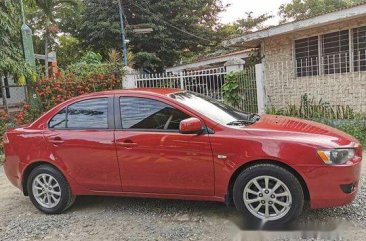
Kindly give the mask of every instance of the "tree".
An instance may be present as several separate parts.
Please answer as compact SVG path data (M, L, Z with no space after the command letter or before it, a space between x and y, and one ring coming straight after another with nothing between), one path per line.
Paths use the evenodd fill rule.
M72 0L78 5L74 6L74 4L66 4L55 13L55 19L58 19L57 24L59 31L60 32L71 35L73 37L77 37L78 34L80 30L80 28L82 24L82 14L84 11L85 4L84 3L85 0Z
M62 69L66 69L68 65L75 63L82 57L84 53L82 47L81 49L80 43L78 39L72 36L64 35L62 35L57 38L58 45L55 48L57 56L58 67Z
M235 35L245 34L253 31L260 30L266 28L265 22L270 19L274 17L273 16L269 14L264 14L260 15L257 17L253 16L253 12L246 12L244 18L240 19L235 22L230 24L226 24L219 27L217 32L219 37L223 40L226 39Z
M187 0L183 1L179 0L140 0L126 2L124 7L127 23L127 36L130 41L130 48L133 53L137 55L136 62L146 65L148 63L152 63L154 71L158 71L177 62L181 57L187 54L200 52L209 46L217 44L218 40L215 36L215 32L214 28L217 24L218 14L223 8L220 0ZM84 46L90 46L96 51L101 53L106 57L108 50L113 48L117 49L121 49L121 36L117 1L111 1L107 4L102 0L90 0L85 3L86 5L79 38L84 40ZM131 30L133 25L148 24L154 31L148 34L136 34Z
M282 22L286 22L296 20L298 20L311 17L331 11L346 7L352 6L353 4L357 4L366 1L364 0L292 0L292 2L287 4L282 4L279 9L279 14L282 18Z
M85 48L89 48L98 53L103 53L105 58L108 50L113 48L120 49L121 44L121 40L120 38L121 34L120 30L119 17L118 6L115 0L107 2L108 4L103 0L90 0L84 2L85 6L83 7L84 11L82 13L81 18L82 20L79 29L78 37L81 41L82 46Z
M236 24L238 27L239 32L242 34L248 33L256 30L260 30L266 28L265 22L270 19L274 17L273 16L269 14L263 14L256 17L253 16L253 12L246 12L245 15L246 15L244 18L237 20Z
M56 34L58 30L57 26L56 15L63 8L68 5L73 5L71 6L77 7L77 2L74 0L28 0L27 3L34 8L34 15L37 20L42 24L40 25L45 27L43 29L44 33L45 65L45 75L48 76L48 57L49 39L51 34Z
M20 78L24 79L24 77L32 75L32 72L25 62L22 48L20 27L21 29L21 18L19 5L18 1L10 0L0 1L0 78L8 74L11 74L15 76L15 78Z

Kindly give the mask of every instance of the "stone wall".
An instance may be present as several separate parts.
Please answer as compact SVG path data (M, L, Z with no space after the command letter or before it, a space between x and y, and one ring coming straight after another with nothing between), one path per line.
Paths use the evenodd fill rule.
M318 100L322 99L323 101L328 102L332 105L348 105L357 111L366 112L366 71L362 72L354 72L339 74L320 74L319 76L305 77L296 77L295 72L294 52L293 47L295 40L340 30L356 28L362 26L366 26L366 18L359 18L352 20L298 32L280 36L272 37L264 40L262 46L264 55L265 73L265 87L267 98L267 105L272 105L278 108L284 107L290 104L298 104L302 95L306 93Z

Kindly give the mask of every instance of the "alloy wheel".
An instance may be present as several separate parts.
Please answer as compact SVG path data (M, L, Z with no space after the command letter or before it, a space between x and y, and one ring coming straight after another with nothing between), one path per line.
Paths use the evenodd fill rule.
M270 176L260 176L254 178L247 183L244 189L243 194L243 200L245 205L249 212L261 220L270 221L281 219L283 217L290 211L292 202L292 196L290 192L288 187L280 180L274 177Z
M34 179L32 185L32 189L35 200L43 207L48 208L52 208L56 207L59 203L61 199L61 189L59 184L55 178L48 174L38 174Z

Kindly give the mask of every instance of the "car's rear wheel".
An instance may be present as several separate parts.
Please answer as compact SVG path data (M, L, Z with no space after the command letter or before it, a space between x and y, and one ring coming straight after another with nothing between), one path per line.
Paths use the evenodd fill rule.
M31 200L34 205L40 210L45 213L50 214L58 214L64 211L70 207L75 200L75 196L73 196L71 190L67 181L60 171L49 165L42 165L33 169L30 174L27 181L27 189Z
M279 225L291 222L301 214L304 203L304 195L301 184L293 174L287 170L279 166L271 164L258 164L245 169L237 178L234 184L233 193L234 202L237 209L244 213L246 218L253 224L264 223L268 225Z

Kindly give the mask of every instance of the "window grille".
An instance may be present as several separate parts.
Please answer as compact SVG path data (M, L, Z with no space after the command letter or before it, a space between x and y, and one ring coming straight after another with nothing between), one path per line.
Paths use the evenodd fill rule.
M362 27L353 29L353 46L354 56L353 60L354 64L354 71L366 71L366 26Z
M319 73L319 66L318 62L319 50L319 43L317 35L316 37L312 37L298 40L295 41L295 48L296 68L296 72L298 77L318 75Z
M350 72L350 56L349 52L350 48L349 37L349 30L345 30L326 34L322 36L322 52L323 68L324 74L343 73Z

